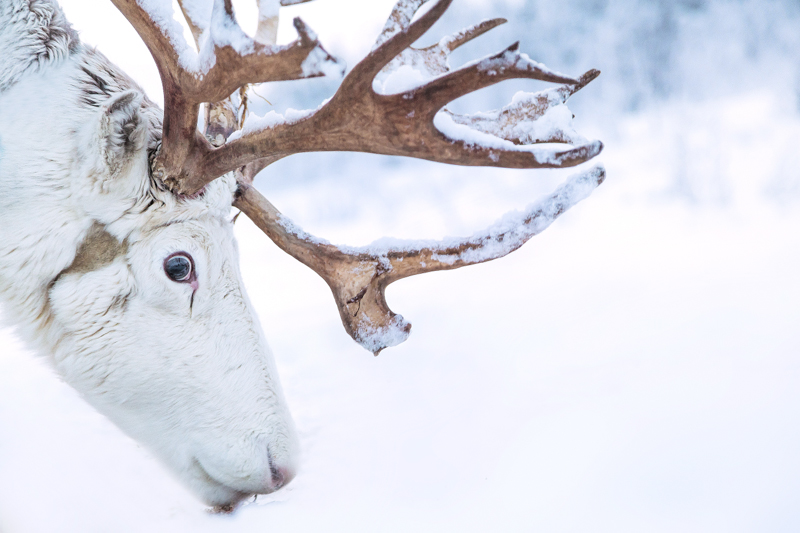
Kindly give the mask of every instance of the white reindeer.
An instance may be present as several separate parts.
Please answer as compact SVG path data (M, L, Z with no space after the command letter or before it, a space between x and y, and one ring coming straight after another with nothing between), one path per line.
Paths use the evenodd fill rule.
M225 510L247 495L275 491L295 476L298 441L259 322L243 288L231 218L233 204L254 220L279 246L318 272L331 286L345 327L354 339L374 353L405 340L411 325L385 305L384 288L391 282L414 274L475 264L511 253L602 182L604 175L599 167L575 176L541 204L487 232L462 241L354 249L330 245L307 234L284 217L251 186L252 178L262 167L289 154L317 150L348 150L411 156L457 164L527 168L572 166L594 157L603 148L599 142L586 142L571 129L563 102L599 74L593 70L576 80L550 71L512 48L451 73L447 53L504 21L488 21L421 51L408 47L440 17L452 0L441 0L412 24L413 13L427 0L400 0L372 53L346 77L334 98L314 112L252 120L237 132L240 119L227 96L245 84L317 76L338 66L300 21L294 21L301 38L285 47L264 44L274 32L276 6L262 0L258 41L246 36L235 23L230 1L180 2L201 52L192 51L173 24L167 0L112 0L142 36L157 62L165 89L165 114L99 52L81 42L52 0L0 0L0 295L8 318L28 344L47 356L62 377L123 430L153 450L204 501ZM516 98L510 107L488 114L462 116L441 110L447 101L510 77L563 82L565 86ZM405 67L417 69L427 81L397 95L380 94L379 88ZM194 128L201 103L207 103L205 136ZM531 145L554 142L576 145L563 151Z

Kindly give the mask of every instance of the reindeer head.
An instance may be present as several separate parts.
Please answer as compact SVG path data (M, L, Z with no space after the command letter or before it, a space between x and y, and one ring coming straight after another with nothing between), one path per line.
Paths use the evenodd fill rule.
M59 373L94 405L136 439L148 445L209 504L228 505L249 494L272 492L292 479L296 468L297 438L259 322L242 284L230 210L237 184L230 173L192 197L175 195L150 176L150 161L160 142L161 113L140 90L93 50L82 50L71 84L83 116L73 138L64 138L76 148L70 194L74 209L83 213L73 260L49 283L47 297L51 328L58 331L52 352Z
M64 378L118 425L159 454L207 503L226 507L248 494L271 492L291 480L296 469L297 440L265 339L242 284L230 213L232 204L253 220L278 246L317 272L330 286L347 333L374 354L407 338L411 325L389 309L383 294L387 285L406 276L489 261L514 251L604 181L601 166L573 176L550 197L494 227L467 239L358 248L335 246L305 233L256 191L251 180L265 166L295 152L342 150L409 156L459 165L519 168L556 168L577 165L598 155L603 144L585 140L572 129L564 101L600 74L593 70L576 79L551 71L520 53L517 45L451 72L449 52L505 21L498 19L481 23L423 50L410 47L445 11L452 0L439 0L413 23L413 15L427 0L399 0L373 51L347 75L335 96L315 111L246 121L228 96L238 89L244 103L248 84L317 76L342 69L298 18L294 21L300 39L284 47L268 43L277 22L267 0L260 1L260 27L254 40L239 29L229 0L179 1L198 47L190 48L174 25L169 1L112 0L138 31L152 53L161 74L165 100L164 117L137 86L95 52L83 46L55 78L65 86L53 93L79 110L60 128L71 134L52 140L73 162L46 170L68 178L51 228L60 225L64 238L44 240L60 254L40 277L46 288L46 303L28 313L49 341L48 348ZM516 77L562 83L558 88L518 96L507 108L473 116L450 113L443 106L460 96ZM383 94L391 77L404 69L415 70L419 83L396 94ZM21 248L16 247L0 260L0 282L13 261ZM200 105L206 104L205 132L196 129ZM566 150L537 144L568 143ZM22 82L11 91L26 91ZM305 0L279 0L285 5Z

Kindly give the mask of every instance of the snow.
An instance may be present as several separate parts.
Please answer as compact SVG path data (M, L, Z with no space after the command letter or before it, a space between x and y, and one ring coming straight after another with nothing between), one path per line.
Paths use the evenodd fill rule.
M519 92L515 97L511 104L502 109L489 112L480 112L469 115L453 115L445 112L452 122L495 137L527 144L536 143L568 142L574 145L588 144L590 142L575 131L572 126L573 114L565 104L552 105L543 111L536 105L540 103L536 93L525 93ZM455 127L451 124L442 121L442 127L451 129ZM519 95L524 93L525 99Z
M210 21L216 2L213 0L183 0L179 8L186 13L187 17L191 20L200 28L205 29L204 21ZM147 3L139 3L148 13L153 13L157 10L161 11L165 15L174 20L175 16L180 17L180 11L173 6L174 12L178 15L171 15L165 12L170 4L150 0L146 0ZM174 24L178 24L177 20Z
M437 48L422 50L411 48L405 50L384 67L373 80L373 90L379 94L397 94L413 90L439 77L443 76L452 70L449 60L450 51L447 47L448 41L456 36L449 36L440 41ZM494 77L510 68L530 72L567 78L564 74L551 70L543 64L532 60L527 54L512 50L507 50L497 57L491 56L469 62L455 70L477 67L479 71Z
M562 104L551 108L541 117L535 121L523 121L513 134L525 142L545 141L552 138L561 132L572 130L571 126L573 115L571 110L567 106ZM574 144L578 144L586 141L576 134L569 135L570 141Z
M212 43L218 47L230 46L241 55L248 55L254 53L255 50L254 41L251 37L244 33L235 20L232 20L225 12L223 4L223 0L214 0L214 7L212 11L211 24L209 28L209 38Z
M797 17L790 2L608 3L605 14L576 16L576 9L597 10L598 2L532 2L455 0L455 30L487 14L515 16L489 51L525 29L533 34L523 48L572 75L596 66L605 73L570 101L581 130L605 142L606 183L511 256L477 266L409 278L389 286L386 301L414 325L409 340L373 358L345 335L328 288L317 275L273 246L244 216L237 221L244 280L276 356L282 382L301 436L304 457L299 475L288 487L225 516L210 514L145 451L91 409L6 330L0 330L0 526L2 533L67 531L164 532L421 531L734 532L799 530L800 483L800 327L798 265L800 261L800 116L797 111ZM280 210L311 233L356 246L386 235L413 239L472 234L506 213L547 195L575 171L516 171L463 168L366 155L310 154L280 160L256 184ZM110 6L65 0L66 13L87 40L108 52L157 99L161 91L146 52ZM380 29L391 2L342 2L297 5L326 45L345 34L355 57L368 51L374 36L348 32L351 14L358 28ZM327 95L278 84L263 91L282 116L287 108L312 108ZM465 104L465 112L502 107L521 86L514 86ZM669 55L658 46L673 41Z
M434 118L434 125L438 130L452 140L461 140L469 146L491 148L500 150L523 151L541 151L540 147L514 145L513 143L487 133L476 130L466 125L456 123L450 115L444 112L438 112Z
M386 74L380 73L373 81L373 89L376 93L386 95L402 93L414 89L423 85L432 79L419 69L411 65L401 65Z
M248 113L242 129L236 131L228 137L227 142L231 142L245 135L258 133L275 127L279 125L289 125L300 121L312 115L327 103L327 100L322 102L317 109L298 110L294 109L287 109L284 115L275 111L270 111L263 116L259 116L254 113Z

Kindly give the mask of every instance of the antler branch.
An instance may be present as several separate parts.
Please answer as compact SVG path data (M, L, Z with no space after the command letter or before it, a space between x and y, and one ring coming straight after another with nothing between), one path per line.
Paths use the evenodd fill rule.
M375 245L358 248L333 245L306 233L282 214L252 186L242 183L234 205L241 210L281 248L320 275L332 290L344 327L354 340L376 355L383 349L403 342L409 336L411 324L391 310L385 300L385 288L397 280L422 273L459 268L500 258L516 250L532 237L545 229L561 214L591 193L606 178L604 169L599 166L571 177L549 197L531 206L524 212L507 215L492 227L465 239L454 239L438 242L409 242L386 247Z
M501 138L483 135L479 128L448 128L447 114L439 110L449 102L464 95L509 79L532 79L569 84L559 94L574 93L596 76L598 71L591 71L577 80L552 71L519 52L517 43L500 53L469 64L453 72L446 72L446 54L457 46L502 23L501 19L489 21L460 33L435 45L437 53L445 53L445 59L438 62L438 69L429 69L428 73L436 75L432 80L398 94L380 94L372 88L387 76L382 71L388 66L398 69L420 57L422 62L434 55L430 49L420 50L409 49L410 45L425 33L449 6L452 0L440 0L415 22L403 26L425 0L400 0L375 49L349 73L332 99L317 110L292 118L271 114L261 121L256 120L230 138L227 144L205 157L203 166L208 179L242 166L256 157L261 158L264 166L290 154L314 151L350 151L407 156L458 165L516 168L548 168L573 166L592 158L602 150L602 143L595 141L561 151L505 141Z
M214 151L212 145L197 131L196 124L200 103L221 101L244 84L298 79L324 75L324 70L337 62L319 44L317 38L300 19L295 19L295 26L300 38L286 46L264 45L246 35L236 23L230 0L213 0L209 19L204 19L197 13L187 13L187 19L201 49L196 54L185 41L169 7L152 2L145 4L136 0L111 0L132 24L148 47L156 63L163 85L165 109L161 150L154 164L153 173L178 194L193 194L222 173L209 180L203 169L205 157Z
M247 36L236 23L230 0L212 0L210 13L203 16L183 8L201 51L193 59L178 30L171 23L171 13L145 9L135 0L113 0L141 35L156 60L163 81L166 107L162 149L154 165L154 173L179 194L194 194L214 178L249 164L259 169L287 155L312 151L354 151L407 156L459 165L517 168L546 168L572 166L594 157L602 150L601 142L587 142L562 151L534 146L552 139L563 141L584 140L576 135L554 135L515 143L492 133L475 121L461 120L441 110L449 101L508 79L532 79L569 84L577 90L597 74L587 73L580 81L552 71L519 52L517 43L502 52L450 72L447 62L450 51L504 22L501 18L485 21L422 50L410 48L442 15L453 0L438 0L430 10L411 23L414 13L428 0L399 0L373 51L349 73L332 99L317 110L290 118L274 114L250 122L244 130L232 136L224 146L216 148L196 131L196 116L201 102L217 102L245 84L319 76L337 62L320 47L316 38L298 18L294 21L300 39L284 47L265 45ZM425 66L420 74L432 79L396 94L380 94L393 74L405 67Z

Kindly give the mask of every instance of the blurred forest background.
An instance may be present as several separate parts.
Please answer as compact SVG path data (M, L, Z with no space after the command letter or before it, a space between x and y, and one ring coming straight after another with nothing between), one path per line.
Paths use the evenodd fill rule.
M652 150L651 174L638 178L638 191L699 206L730 205L740 193L779 205L793 204L800 194L800 157L795 134L800 106L800 3L793 0L526 0L462 0L418 43L419 47L484 18L504 16L509 22L456 52L451 63L456 66L521 40L521 50L552 68L573 75L598 67L603 75L569 103L580 129L612 145L621 144L642 156L641 150ZM337 89L337 80L293 82L290 91L278 84L260 90L279 112L286 108L311 109ZM532 83L515 81L465 97L450 106L454 111L467 112L503 107L517 90L532 90ZM337 35L327 42L352 65L362 56L370 39ZM285 162L293 175L291 182L326 179L315 160ZM362 160L345 155L325 156L348 176L357 175ZM735 161L742 156L760 163L760 169L747 177L747 183L737 183ZM395 166L414 162L383 159L381 164ZM260 101L259 112L274 109ZM369 176L370 185L379 188L378 181ZM647 125L636 119L647 115ZM347 205L346 212L358 211Z

